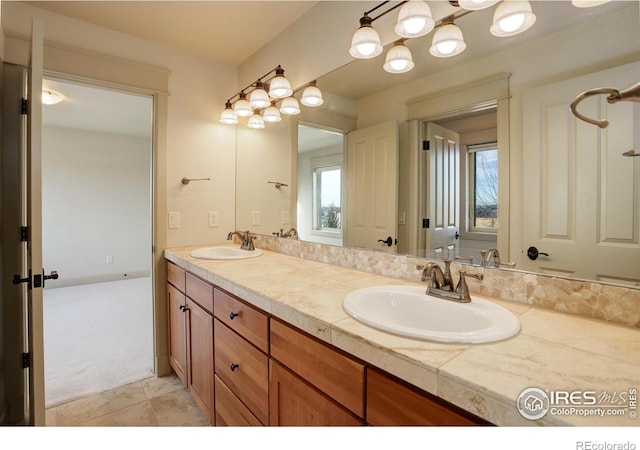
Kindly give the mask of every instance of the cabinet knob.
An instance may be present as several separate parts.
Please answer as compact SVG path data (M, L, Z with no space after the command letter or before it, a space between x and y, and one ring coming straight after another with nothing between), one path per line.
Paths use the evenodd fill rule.
M230 370L233 371L237 370L239 367L239 365L235 363L232 363L230 366Z
M239 316L239 314L234 312L231 312L229 315L230 320L234 320L235 318Z

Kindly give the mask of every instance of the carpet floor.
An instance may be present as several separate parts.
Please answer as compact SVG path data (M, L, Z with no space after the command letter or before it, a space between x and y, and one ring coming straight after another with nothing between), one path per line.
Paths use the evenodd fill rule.
M47 408L150 377L154 373L152 283L150 277L49 289L44 290L45 403Z

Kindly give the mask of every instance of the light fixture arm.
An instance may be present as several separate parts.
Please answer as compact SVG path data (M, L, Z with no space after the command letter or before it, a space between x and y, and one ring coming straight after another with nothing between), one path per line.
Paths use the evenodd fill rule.
M362 25L362 19L366 18L370 19L369 24L390 12L396 9L404 4L408 2L408 0L400 2L386 10L381 13L375 17L372 18L368 15L370 14L383 6L388 3L391 3L388 1L384 1L370 10L365 12L360 20Z
M284 72L280 64L274 68L269 71L264 75L260 77L255 81L245 87L239 91L227 100L227 102L234 103L231 101L237 97L239 98L242 93L248 94L252 91L247 91L251 88L255 88L254 89L258 87L258 82L263 84L268 82L269 80L263 82L263 79L273 73L278 74L278 71L282 71L283 74Z

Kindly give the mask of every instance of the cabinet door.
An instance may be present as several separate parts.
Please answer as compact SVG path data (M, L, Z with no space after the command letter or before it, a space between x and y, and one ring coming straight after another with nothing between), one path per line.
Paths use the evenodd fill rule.
M361 420L318 390L282 366L272 359L270 363L270 425L275 426L351 426L364 424Z
M468 426L476 424L487 424L481 420L441 400L437 399L381 373L368 369L367 374L367 421L370 425L393 426L413 425L420 426L437 425L435 426L457 425Z
M187 385L187 344L186 317L184 309L185 305L185 296L168 282L167 288L168 327L169 343L169 361L171 366L184 385Z
M214 368L213 345L213 317L195 303L187 298L187 306L189 321L188 325L189 335L189 390L196 401L213 424L214 418L213 412L214 406Z

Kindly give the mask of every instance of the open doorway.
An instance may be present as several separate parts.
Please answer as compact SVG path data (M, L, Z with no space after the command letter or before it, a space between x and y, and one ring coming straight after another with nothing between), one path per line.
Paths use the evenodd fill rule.
M43 106L42 154L43 244L43 262L47 270L57 270L59 279L47 281L44 291L45 405L49 407L149 377L154 374L153 329L152 233L152 163L153 97L45 77L42 88L60 96L61 102Z

